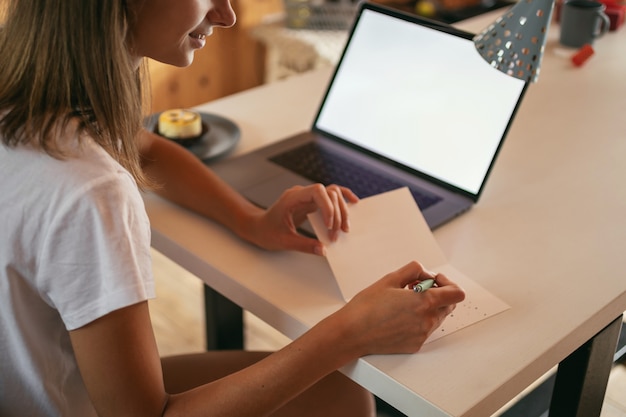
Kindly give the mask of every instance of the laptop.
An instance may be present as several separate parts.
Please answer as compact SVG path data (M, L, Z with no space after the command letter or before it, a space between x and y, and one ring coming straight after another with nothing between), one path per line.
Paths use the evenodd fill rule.
M316 183L346 185L362 198L405 186L409 188L431 230L465 211L478 201L496 157L527 87L527 82L501 73L481 58L472 43L473 34L456 29L448 25L407 14L380 5L361 3L345 47L310 130L282 140L235 158L223 160L211 165L217 174L255 204L268 208L289 186Z

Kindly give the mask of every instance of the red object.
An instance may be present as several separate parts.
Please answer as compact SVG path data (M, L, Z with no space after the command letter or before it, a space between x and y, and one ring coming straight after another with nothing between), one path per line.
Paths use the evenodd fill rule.
M588 59L590 57L595 53L591 45L586 44L575 53L572 57L572 61L575 66L579 67L583 65Z
M605 12L609 18L610 22L610 26L609 30L614 31L618 29L624 22L626 13L626 6L615 3L605 3L606 7Z

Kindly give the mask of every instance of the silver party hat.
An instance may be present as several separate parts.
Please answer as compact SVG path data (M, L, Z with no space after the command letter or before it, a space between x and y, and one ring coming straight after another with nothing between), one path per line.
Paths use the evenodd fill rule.
M517 4L478 34L473 38L477 51L488 63L502 72L514 77L528 81L537 82L540 66L545 47L547 31L551 18L555 0L519 0Z

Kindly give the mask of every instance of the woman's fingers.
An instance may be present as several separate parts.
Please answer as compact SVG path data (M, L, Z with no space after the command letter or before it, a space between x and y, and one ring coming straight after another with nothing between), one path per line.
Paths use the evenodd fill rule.
M312 197L315 203L316 209L319 209L327 229L332 230L337 230L346 228L349 209L348 203L356 203L359 199L352 191L347 188L335 185L325 187L320 184L316 184L306 188L312 192Z

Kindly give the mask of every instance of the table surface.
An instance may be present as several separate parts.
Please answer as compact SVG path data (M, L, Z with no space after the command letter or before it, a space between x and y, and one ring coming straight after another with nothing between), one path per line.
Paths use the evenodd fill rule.
M450 263L509 304L513 308L427 345L416 355L367 356L341 370L405 414L425 416L485 416L491 414L559 362L626 310L626 218L626 162L626 135L623 123L626 113L626 30L611 32L595 43L596 54L581 68L572 67L568 59L575 51L558 46L558 24L551 25L539 82L529 88L478 204L468 212L434 231L435 236ZM218 225L150 194L144 195L152 226L154 247L196 275L218 291L293 339L344 304L324 258L290 252L270 253L251 246ZM324 68L205 104L198 109L227 117L239 124L243 136L234 156L309 128L332 71ZM494 18L492 13L456 25L476 33Z

